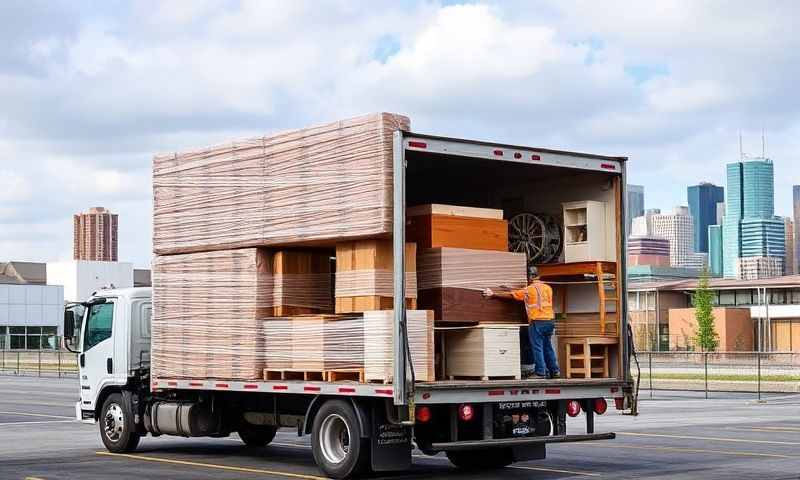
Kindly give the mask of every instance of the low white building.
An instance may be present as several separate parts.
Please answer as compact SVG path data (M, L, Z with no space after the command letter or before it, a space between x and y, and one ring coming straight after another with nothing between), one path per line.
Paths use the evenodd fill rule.
M116 262L73 260L58 262L48 262L46 269L47 285L63 285L65 301L78 302L87 300L95 291L105 288L124 288L134 286L133 264L128 262Z
M58 339L63 333L64 289L59 285L0 284L0 350L19 349L54 349L59 347Z

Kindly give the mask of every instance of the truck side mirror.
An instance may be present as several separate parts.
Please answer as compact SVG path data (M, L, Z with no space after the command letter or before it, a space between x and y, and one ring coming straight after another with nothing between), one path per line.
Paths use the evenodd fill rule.
M64 345L67 350L74 353L79 353L72 347L77 343L75 311L69 308L67 308L64 313L64 322L63 326L64 338Z

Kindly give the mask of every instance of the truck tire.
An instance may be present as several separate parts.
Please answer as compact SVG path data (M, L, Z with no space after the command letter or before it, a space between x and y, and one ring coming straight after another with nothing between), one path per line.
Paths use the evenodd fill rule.
M262 425L253 425L245 422L238 430L238 434L243 443L248 447L256 448L260 447L264 447L270 443L274 438L278 429L274 426Z
M140 434L136 432L134 421L134 416L130 405L124 401L123 396L119 393L113 393L105 399L100 412L99 423L100 435L103 443L110 452L117 453L127 453L135 450L138 445L140 438Z
M312 430L312 451L317 466L329 477L337 479L347 478L367 472L370 461L370 446L369 439L361 439L359 424L355 412L350 404L341 400L328 400L321 406L314 419Z
M480 470L497 469L505 467L513 463L513 457L510 449L488 449L486 450L452 451L445 452L448 458L453 465L461 469L468 470Z

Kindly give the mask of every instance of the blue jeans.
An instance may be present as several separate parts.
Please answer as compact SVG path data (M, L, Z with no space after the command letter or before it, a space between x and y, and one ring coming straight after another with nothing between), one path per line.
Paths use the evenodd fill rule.
M535 374L541 376L555 375L560 373L556 354L553 348L551 339L554 329L554 322L551 320L537 320L530 323L528 331L533 353L535 368Z

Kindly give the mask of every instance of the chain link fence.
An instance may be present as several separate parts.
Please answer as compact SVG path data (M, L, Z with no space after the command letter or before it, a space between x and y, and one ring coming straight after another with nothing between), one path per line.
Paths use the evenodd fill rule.
M0 350L0 375L50 376L55 377L78 377L78 365L77 354L68 351L58 350Z
M800 393L800 353L790 352L638 352L640 371L640 389L654 391L664 390L704 392L706 398L712 392L741 393L754 393L760 398L762 393ZM634 366L631 374L638 375Z

